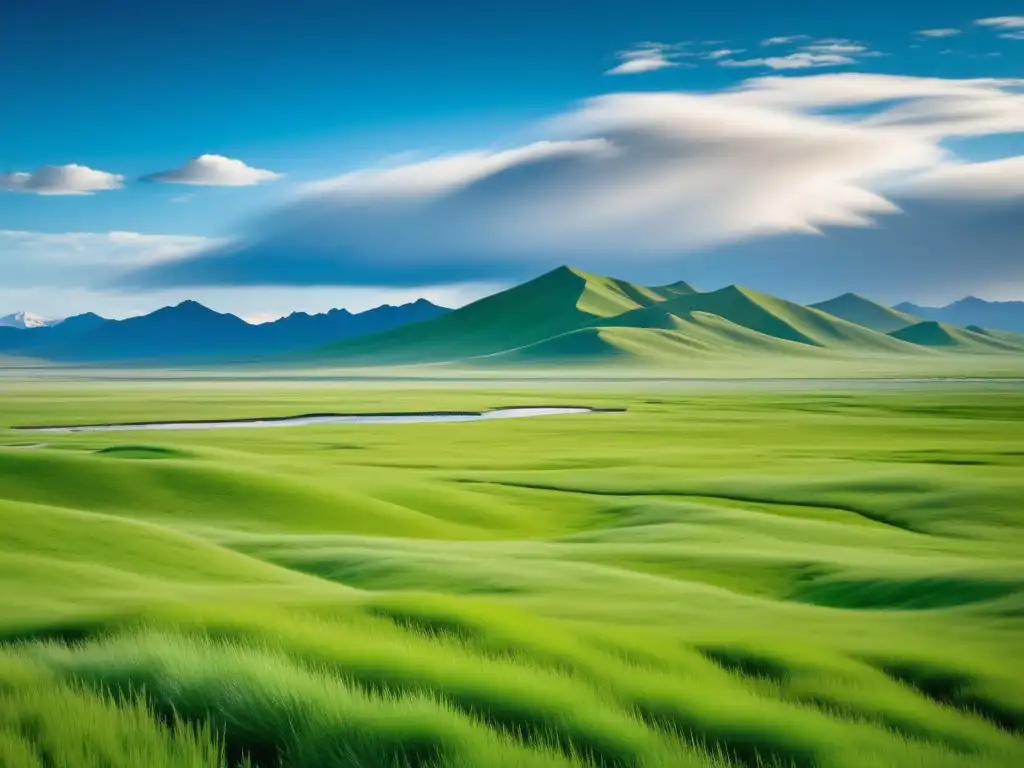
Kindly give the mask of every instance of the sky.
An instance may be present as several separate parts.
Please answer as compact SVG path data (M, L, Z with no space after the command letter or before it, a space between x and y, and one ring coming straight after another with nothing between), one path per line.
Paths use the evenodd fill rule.
M831 4L794 0L686 4L671 0L522 0L516 3L306 0L153 0L29 0L0 5L0 104L0 315L22 310L53 318L89 311L122 318L190 298L253 320L343 306L355 310L424 297L453 307L564 263L641 282L688 280L709 289L736 282L805 302L853 290L887 302L943 303L970 294L997 300L1024 298L1024 3L1013 1Z

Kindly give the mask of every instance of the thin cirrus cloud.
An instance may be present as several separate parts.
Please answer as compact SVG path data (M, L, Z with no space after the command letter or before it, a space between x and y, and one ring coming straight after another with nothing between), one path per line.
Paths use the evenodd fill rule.
M717 60L718 66L735 68L758 67L779 70L792 70L853 65L859 57L877 55L862 43L842 38L826 38L809 42L810 38L804 36L775 37L764 41L761 45L774 45L791 44L797 41L804 41L795 52L785 55L755 57L744 59L722 57Z
M932 29L928 29L918 30L915 34L921 37L939 39L953 37L962 34L962 30L955 28L936 28Z
M745 59L723 59L718 62L719 66L736 68L755 67L762 67L777 70L803 69L842 66L855 64L856 60L847 55L834 53L820 53L801 51L784 56L768 57Z
M4 264L4 289L51 288L72 288L106 282L128 269L152 266L164 260L176 259L224 244L222 239L190 235L145 234L127 231L56 233L14 230L0 230L0 257Z
M709 60L714 61L745 52L746 49L730 49L724 48L710 51L704 54L704 58Z
M729 272L714 265L753 265L751 274L770 273L772 263L797 263L787 250L800 254L823 291L831 277L857 275L858 248L871 247L873 264L913 262L929 282L956 274L968 251L987 277L1022 270L1014 237L1024 225L1024 199L1018 194L1021 165L1009 162L983 168L956 161L945 143L950 138L1024 131L1024 97L1009 80L959 80L851 73L754 78L737 87L709 93L615 93L592 99L544 124L549 139L509 150L468 152L392 167L363 169L313 185L231 243L133 271L121 284L138 288L233 285L359 285L400 286L517 279L567 261L597 271L613 269L627 252L637 277L667 278L693 272L708 281ZM906 281L891 288L910 288L910 263L900 273ZM990 195L975 195L970 184L988 184ZM775 254L758 268L756 253ZM956 223L963 230L936 236ZM972 236L980 246L963 251Z
M18 172L0 173L0 190L56 196L65 195L90 195L96 192L119 189L123 186L124 176L93 169L83 165L69 164L64 166L44 165L32 172Z
M761 41L760 45L764 46L787 45L810 40L811 36L800 34L794 35L769 37Z
M197 186L210 186L233 187L251 186L281 178L281 174L271 171L252 167L240 160L213 154L204 154L190 160L179 168L150 174L143 177L144 181L181 184Z
M632 48L621 51L616 55L620 63L604 73L608 75L635 75L680 66L679 58L684 54L683 46L654 42L644 42Z
M1024 16L1001 16L999 17L992 17L975 20L974 24L992 29L998 32L998 36L1005 39L1016 40L1024 40Z

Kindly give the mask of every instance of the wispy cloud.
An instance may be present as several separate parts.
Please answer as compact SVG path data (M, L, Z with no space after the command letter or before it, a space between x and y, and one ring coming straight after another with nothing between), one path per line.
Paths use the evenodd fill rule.
M703 58L714 61L727 57L732 56L737 54L744 53L747 49L734 49L723 48L719 49L713 50L704 54Z
M670 44L655 42L644 42L618 53L619 64L604 73L610 75L623 75L638 74L655 71L680 65L679 59L683 54L683 44Z
M962 30L957 28L937 28L933 29L927 29L919 30L915 33L920 37L933 38L948 38L962 34Z
M803 41L794 52L786 55L766 56L741 59L723 57L717 60L719 65L725 67L762 67L777 70L791 70L853 65L858 58L881 55L869 49L866 44L844 38L829 38L813 39L806 36L792 36L788 38L771 38L761 44L766 45L792 44L796 40Z
M18 172L0 173L0 190L48 195L89 195L99 191L120 189L123 185L124 176L92 169L83 165L70 164L61 166L45 165L32 172Z
M225 186L229 187L250 186L280 178L281 174L271 171L251 167L239 160L212 154L204 154L190 160L177 169L149 174L143 180L157 182L183 184L197 186Z
M799 34L795 35L770 37L761 41L761 46L787 45L812 39L807 35Z
M153 265L163 260L180 258L228 242L222 239L191 235L147 234L129 231L87 232L74 231L61 233L15 230L0 230L0 260L4 264L2 289L59 288L78 288L105 282L129 269Z
M831 40L824 42L819 42L803 46L801 50L806 52L815 53L849 55L866 53L868 49L865 45L845 40Z
M1024 16L1002 16L998 17L993 17L978 19L973 23L976 25L999 29L1024 29Z
M975 25L986 27L1000 32L998 36L1004 39L1017 40L1024 40L1024 16L1001 16L979 19L975 21Z
M718 62L721 67L764 67L776 70L787 70L842 66L856 63L856 60L846 55L826 53L798 52L784 56L769 57L737 60L733 59L723 59Z

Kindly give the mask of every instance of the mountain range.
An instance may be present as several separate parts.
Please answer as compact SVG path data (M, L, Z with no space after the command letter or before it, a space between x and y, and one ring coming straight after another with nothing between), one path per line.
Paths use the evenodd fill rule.
M907 302L897 305L894 309L898 311L908 313L919 317L959 326L977 326L1006 331L1024 333L1024 301L989 302L975 297L968 297L942 307L933 307L921 306Z
M384 305L358 314L340 308L316 315L297 312L270 323L251 324L234 315L216 312L194 301L187 301L140 316L122 320L110 320L91 313L74 316L56 324L24 327L0 327L0 354L64 362L150 361L229 359L260 357L316 347L338 340L384 331L406 324L437 317L451 311L422 299L399 306Z
M407 364L452 361L474 364L537 364L631 361L654 365L683 364L691 357L756 354L873 356L934 354L940 352L981 353L1024 353L1024 336L974 327L961 328L911 315L850 293L814 306L804 306L736 285L704 293L683 282L660 286L645 286L562 267L429 321L412 324L383 333L332 343L315 355L339 364Z
M88 312L54 324L29 327L0 327L0 355L64 362L135 362L155 364L176 361L226 362L257 359L338 365L397 365L452 362L473 365L553 365L622 362L654 366L683 365L692 358L761 355L871 357L901 355L1024 353L1024 336L975 322L959 324L928 316L929 309L906 304L891 308L850 292L808 307L737 285L703 293L683 281L659 286L647 286L564 267L452 311L423 300L400 306L385 305L356 315L340 308L317 316L298 312L273 322L256 325L189 300L133 319L109 320ZM982 310L997 313L1005 325L1014 308L970 298L942 310L958 311L957 319L977 319Z

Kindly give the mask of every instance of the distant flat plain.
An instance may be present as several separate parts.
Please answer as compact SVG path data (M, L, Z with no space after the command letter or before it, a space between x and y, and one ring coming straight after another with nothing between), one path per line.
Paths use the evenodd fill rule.
M979 371L976 361L939 370L878 368L771 370L737 378L735 370L704 369L684 378L599 371L468 372L440 366L383 373L359 370L7 368L0 383L0 766L289 766L835 766L1014 766L1024 764L1024 397L1020 370ZM626 413L458 423L318 425L262 430L26 434L8 429L15 425L279 417L304 413L463 410L544 405L626 408Z

